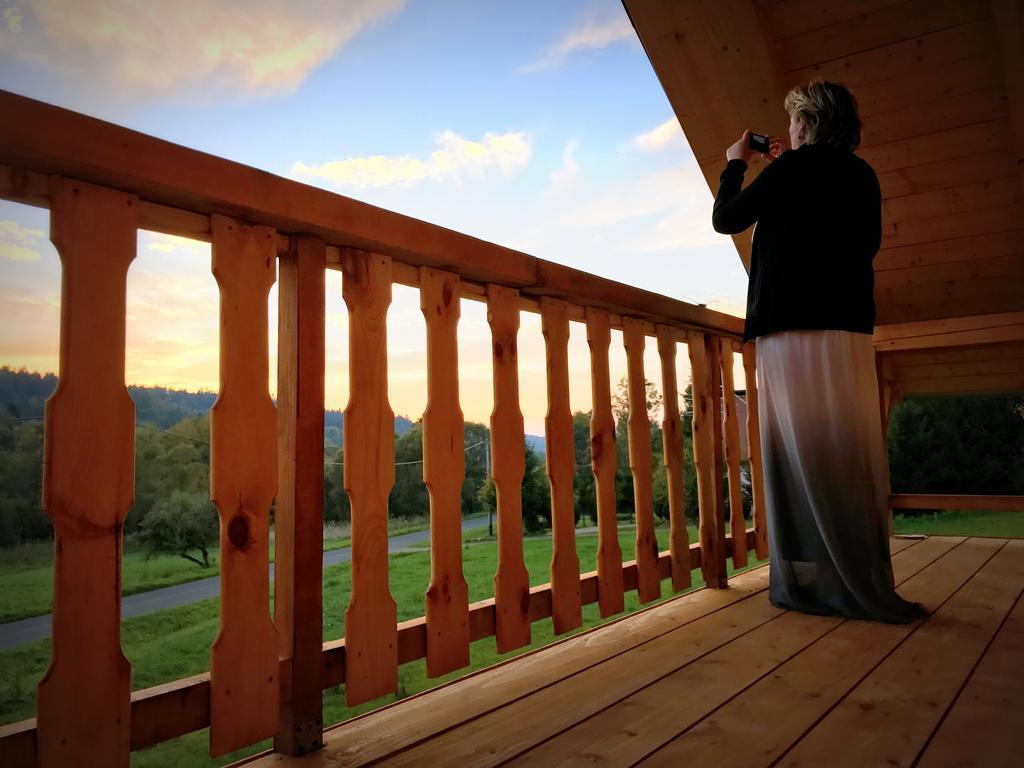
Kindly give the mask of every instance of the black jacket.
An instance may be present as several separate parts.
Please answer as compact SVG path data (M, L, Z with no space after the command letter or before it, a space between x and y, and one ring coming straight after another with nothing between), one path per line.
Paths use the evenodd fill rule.
M753 237L744 340L789 329L833 329L872 334L875 317L872 261L881 243L881 196L877 176L868 163L853 153L821 144L807 144L785 153L765 167L757 178L741 191L746 165L741 159L727 162L713 208L713 229L724 234L736 234L756 223Z

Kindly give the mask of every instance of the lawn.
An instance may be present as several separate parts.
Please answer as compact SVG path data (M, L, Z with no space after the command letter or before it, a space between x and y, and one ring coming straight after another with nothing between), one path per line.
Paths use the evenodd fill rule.
M30 542L0 550L0 571L4 577L4 590L0 598L0 623L50 613L52 605L52 542ZM177 555L162 554L149 557L129 540L123 557L122 594L129 595L219 575L219 552L215 549L210 552L210 567L204 568ZM334 526L325 530L324 551L346 547L351 545L347 527ZM424 517L392 521L389 531L391 536L427 529L430 521ZM271 542L271 561L273 561L273 542Z
M1017 512L961 510L947 510L935 514L929 513L913 516L897 513L894 517L894 533L1001 537L1024 537L1024 514Z
M219 602L214 599L123 621L122 646L132 665L133 687L139 689L207 670L209 666L209 647L217 631ZM549 619L533 624L533 645L509 654L498 655L492 637L472 644L470 667L440 678L427 679L423 660L401 666L399 693L355 708L344 707L342 688L325 691L325 722L332 724L434 686L552 641L554 637ZM47 667L51 646L48 639L0 654L0 722L9 722L32 716L35 704L35 686ZM429 551L393 555L391 559L391 591L397 602L399 621L423 615L423 595L429 580ZM206 758L208 734L203 730L132 755L134 765L220 765L261 749L259 745L216 761ZM493 579L497 556L496 543L488 541L467 545L464 549L464 570L472 602L493 595ZM343 636L343 616L350 588L350 567L347 563L327 568L324 575L325 617L324 640ZM551 538L530 538L523 545L532 585L547 583L551 551ZM583 572L594 568L598 537L592 534L578 537L578 551ZM632 559L634 531L624 530L619 537L625 559ZM595 604L584 608L584 627L577 631L602 623ZM627 613L640 607L634 591L626 595ZM668 547L668 527L656 529L662 550ZM701 584L699 571L694 571L695 588ZM691 542L696 540L696 529L690 528ZM665 598L671 597L664 582Z

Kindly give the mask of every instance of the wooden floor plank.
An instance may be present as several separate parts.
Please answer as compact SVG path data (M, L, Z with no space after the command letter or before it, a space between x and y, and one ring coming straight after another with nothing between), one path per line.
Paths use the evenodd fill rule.
M567 638L351 720L324 732L325 748L302 759L273 754L257 759L254 764L279 766L292 760L301 760L303 766L360 766L385 757L547 686L605 660L766 589L768 585L768 569L762 566L734 576L727 590L699 590L655 605L588 632ZM893 555L919 546L926 555L931 539L892 538L890 544ZM943 541L947 537L933 537L935 541ZM893 567L900 568L898 557Z
M910 766L1013 604L1024 583L1024 564L1012 548L1003 547L971 580L905 642L891 654L778 763L793 768L800 766Z
M1019 737L1024 730L1024 596L1019 596L1015 606L925 750L917 768L1008 768L1024 765L1024 741ZM1024 559L1024 540L1009 542L1007 547L1019 560Z
M669 675L546 742L510 763L516 766L631 766L672 739L684 729L843 623L842 618L813 616L790 611L742 636L712 653ZM906 588L928 596L948 595L954 588L953 584L966 578L959 563L947 566L937 562L962 539L935 539L929 540L893 559L896 582L910 581ZM701 765L673 758L661 764L681 765ZM717 754L704 765L718 765L721 757ZM749 741L745 734L739 741ZM867 622L856 623L875 627Z
M325 749L304 759L303 766L360 766L381 758L528 694L712 613L766 589L768 585L768 567L762 566L747 571L731 580L729 590L699 590L658 604L591 631L577 635L428 691L342 724L324 733ZM289 758L273 755L261 760L260 765L278 765ZM893 539L894 548L904 544Z
M784 610L772 606L761 593L622 654L472 721L379 763L390 768L421 766L463 768L468 765L481 768L499 765L541 741L556 734L641 689L664 675L730 642L760 625L783 614Z
M463 766L469 764L478 767L496 765L517 755L532 745L565 729L664 676L784 612L770 604L762 593L753 596L602 662L550 686L383 761L384 766Z
M860 621L847 621L718 710L662 747L641 764L646 767L683 764L702 765L710 761L717 766L750 768L769 765L781 755L919 625L893 625ZM933 565L907 581L899 592L934 609L988 560L1002 543L979 540L964 545L962 538L933 537L929 542L946 542L948 551Z

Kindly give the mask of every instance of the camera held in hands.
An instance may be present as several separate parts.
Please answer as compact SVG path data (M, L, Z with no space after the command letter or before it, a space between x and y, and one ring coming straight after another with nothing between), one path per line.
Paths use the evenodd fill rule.
M770 140L768 136L751 132L749 139L749 149L765 154L769 153L770 147Z

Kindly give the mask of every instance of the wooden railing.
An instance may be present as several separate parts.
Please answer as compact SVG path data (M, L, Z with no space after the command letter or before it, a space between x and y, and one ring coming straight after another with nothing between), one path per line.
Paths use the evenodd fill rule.
M278 752L310 752L322 741L322 689L344 683L347 705L359 704L395 691L398 665L424 657L431 677L467 666L470 642L493 635L501 653L530 644L532 623L551 616L556 634L581 626L583 605L597 602L603 617L623 610L623 591L637 589L641 603L689 586L691 569L699 567L708 588L726 587L726 556L741 568L750 550L767 557L753 349L739 342L742 320L581 272L51 106L0 91L0 197L47 207L62 266L60 381L46 409L45 504L56 531L52 667L39 686L37 718L0 729L0 750L7 765L128 764L128 753L208 726L214 756L272 737ZM139 227L209 241L220 294L220 392L212 414L211 486L221 523L221 626L211 650L211 672L133 693L120 642L120 564L122 525L133 498L133 405L125 390L125 286ZM387 507L394 466L393 414L387 399L386 315L395 283L418 287L427 330L428 405L423 419L424 477L430 500L431 575L423 617L399 623L388 583ZM470 605L462 565L460 491L463 480L463 418L459 403L456 331L461 298L486 302L492 335L494 398L490 437L497 499L499 560L494 598ZM352 585L343 639L322 644L322 568L325 269L340 270L349 320L350 400L345 412L345 485L352 512ZM551 489L553 540L550 583L531 588L524 564L520 509L525 436L518 392L517 331L523 310L541 313L547 363L546 463ZM596 570L581 574L575 543L572 484L575 473L567 348L570 321L586 323L593 392L591 443L599 535ZM616 526L614 425L611 410L608 352L612 327L622 330L628 366L629 460L635 488L636 546L634 559L623 563ZM651 507L652 459L642 356L649 337L657 340L665 405L663 429L671 524L669 551L659 552ZM693 373L693 438L700 513L698 543L687 541L675 357L679 343L686 344ZM734 353L742 353L748 392L754 528L733 513L730 536L724 530L723 480L728 475L730 507L740 510L739 437L732 377ZM279 274L279 397L276 409L268 394L267 299ZM268 611L268 510L276 496L275 604L273 622Z

